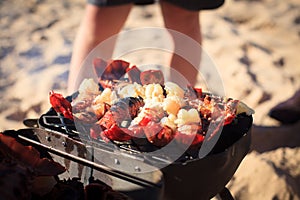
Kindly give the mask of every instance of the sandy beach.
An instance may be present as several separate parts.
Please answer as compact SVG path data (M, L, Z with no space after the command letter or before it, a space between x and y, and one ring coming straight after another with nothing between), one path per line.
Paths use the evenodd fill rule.
M227 0L223 6L217 10L203 11L200 16L203 35L203 47L217 68L223 84L226 96L241 100L255 110L252 134L252 148L241 164L234 177L227 185L237 200L252 200L256 199L273 200L300 199L300 120L296 124L282 125L267 115L271 108L293 95L296 90L300 88L300 2L296 0ZM85 1L81 0L52 1L48 0L29 0L25 1L17 0L6 1L0 0L0 102L0 130L25 128L22 121L27 118L37 118L50 108L48 94L51 89L66 95L68 73L74 38L84 11ZM124 27L124 31L148 27L163 27L163 21L158 4L146 6L137 6L133 8ZM133 37L117 44L116 52L128 48L138 41ZM163 45L164 37L160 35L152 35L154 41ZM157 54L146 56L141 61L160 59ZM140 61L133 58L134 63Z

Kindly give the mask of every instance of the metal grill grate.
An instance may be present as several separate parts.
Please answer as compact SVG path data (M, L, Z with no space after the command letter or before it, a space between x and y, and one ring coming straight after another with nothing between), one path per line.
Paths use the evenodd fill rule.
M85 125L81 125L75 126L74 122L58 114L51 108L47 113L42 115L38 121L39 127L50 131L56 131L61 133L66 134L73 139L82 141L83 142L88 141L88 144L92 142L95 146L99 146L113 152L113 151L118 150L122 151L132 156L138 157L140 157L144 160L150 164L161 165L169 164L173 162L173 159L165 155L161 155L159 156L155 155L151 155L151 153L159 148L153 145L145 138L132 139L128 141L124 142L112 141L110 143L106 143L104 140L100 139L95 140L90 138L89 133L89 126ZM188 160L194 159L194 157L186 152L179 158L180 162L184 162ZM147 156L141 153L143 152L147 152ZM79 127L80 131L77 130Z

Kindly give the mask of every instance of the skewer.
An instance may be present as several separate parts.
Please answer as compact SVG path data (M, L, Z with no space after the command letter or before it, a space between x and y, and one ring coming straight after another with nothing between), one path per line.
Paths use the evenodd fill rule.
M20 139L30 143L31 144L39 147L47 151L57 155L86 166L90 167L115 177L135 184L144 187L155 187L161 189L162 186L146 180L131 175L117 170L112 169L100 164L72 155L56 149L40 143L36 141L32 140L21 135L17 135Z

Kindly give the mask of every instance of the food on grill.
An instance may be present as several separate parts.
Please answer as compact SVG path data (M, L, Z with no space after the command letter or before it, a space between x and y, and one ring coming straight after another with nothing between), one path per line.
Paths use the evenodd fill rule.
M50 192L43 196L43 199L74 199L97 200L129 200L130 198L124 194L116 191L114 190L109 186L103 182L97 179L96 180L92 177L91 177L88 184L84 186L82 182L81 183L79 178L74 178L66 180L60 180L53 188Z
M149 70L142 72L140 75L141 84L143 85L152 84L159 84L163 85L164 83L164 78L163 73L159 70Z
M214 129L210 137L212 137L225 125L231 124L238 114L244 113L247 115L251 115L255 112L246 105L238 100L228 99L207 93L203 93L201 88L196 88L189 86L182 88L174 82L165 82L161 70L148 70L141 72L136 66L130 67L129 63L121 60L117 60L107 63L100 59L95 59L94 64L95 71L99 79L97 84L93 79L85 79L79 87L78 96L72 100L73 115L77 120L91 124L90 133L91 138L96 139L102 138L105 141L117 141L122 142L137 138L147 138L148 142L158 147L162 147L166 145L174 139L178 142L193 147L199 147L205 138L207 133L210 128ZM56 108L65 108L58 111L66 116L65 117L69 118L69 112L63 112L67 110L64 105L65 101L60 99L62 106L55 104Z
M86 187L85 185L85 199L88 200L93 200L97 199L102 200L100 199L107 200L129 200L130 198L126 195L120 192L118 192L114 190L109 186L103 182L99 180L95 180L92 178L89 179L89 183Z
M10 200L19 199L31 199L31 194L33 187L34 182L41 176L47 176L47 178L51 176L55 176L64 172L66 169L58 163L46 158L40 158L40 153L34 148L30 146L24 146L18 142L13 138L0 133L0 172L1 176L0 189L0 199L12 199Z
M102 95L106 93L104 91L101 93L97 84L92 80L94 79L85 79L80 86L78 90L78 94L77 98L72 101L72 111L75 118L80 119L80 120L90 124L95 123L98 119L102 117L107 110L106 108L107 104L105 104L105 102L100 103L99 96L99 95L104 96Z
M103 88L112 87L114 81L119 80L129 69L129 63L122 60L115 60L109 63L106 62L101 59L96 58L93 62L94 64L94 69L99 79L99 82Z
M63 173L66 169L58 163L46 158L40 158L40 153L34 148L30 146L24 146L16 141L15 139L9 136L4 135L0 132L0 152L6 158L10 158L24 166L29 169L33 170L35 175L40 176L52 176L57 175Z
M49 96L50 102L53 108L57 113L61 114L66 118L73 120L72 109L71 103L65 99L62 95L54 92L55 91L50 91Z
M17 139L0 133L0 172L1 176L0 189L0 199L20 200L18 199L26 200L33 199L37 200L42 199L72 199L101 200L116 199L125 200L130 199L126 195L114 190L109 186L103 182L92 177L89 178L89 182L84 186L79 177L66 180L59 180L58 177L53 177L65 172L66 169L58 163L47 158L40 158L40 155L46 152L41 152L30 146L25 146L15 140Z
M139 110L144 104L141 98L130 97L126 97L119 100L110 107L110 108L98 122L91 128L90 133L92 138L97 139L99 135L104 141L112 140L121 141L126 141L131 139L134 133L125 127L121 127L121 124L124 122L130 121L137 116Z

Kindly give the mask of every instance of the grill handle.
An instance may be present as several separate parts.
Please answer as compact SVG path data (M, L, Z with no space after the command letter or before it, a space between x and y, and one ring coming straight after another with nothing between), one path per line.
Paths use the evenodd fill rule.
M34 128L38 127L38 119L25 119L24 118L23 123L25 126Z

